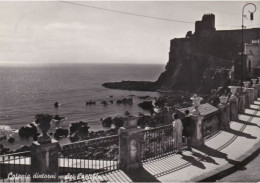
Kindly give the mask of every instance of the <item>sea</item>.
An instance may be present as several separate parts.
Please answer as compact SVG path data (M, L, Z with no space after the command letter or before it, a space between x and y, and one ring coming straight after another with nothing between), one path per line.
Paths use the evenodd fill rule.
M138 115L140 112L145 114L149 112L141 109L138 104L145 100L138 97L143 96L149 96L153 99L162 95L157 92L128 91L103 88L102 84L106 82L116 82L125 80L142 81L155 81L164 70L164 65L146 64L49 64L51 65L44 64L42 65L27 65L11 66L5 65L0 67L0 136L9 135L17 136L18 129L22 126L25 126L34 121L35 121L35 115L41 113L46 113L66 117L60 122L52 122L52 129L59 127L68 128L72 122L84 121L88 123L91 131L104 130L101 119L108 117L123 116L127 110L132 115ZM133 98L133 105L116 104L116 100L125 98ZM105 106L100 102L114 100L115 103ZM86 101L96 101L96 105L90 105L86 106ZM54 107L54 102L59 102L60 106L56 110ZM22 139L18 144L24 144Z

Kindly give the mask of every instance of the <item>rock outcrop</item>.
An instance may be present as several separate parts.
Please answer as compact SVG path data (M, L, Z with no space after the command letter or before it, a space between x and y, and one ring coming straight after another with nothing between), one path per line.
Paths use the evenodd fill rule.
M16 142L15 141L15 138L11 136L7 139L7 142L12 143Z
M15 150L15 153L19 152L30 151L31 149L31 147L24 145L21 146L21 147Z
M79 121L81 122L76 122L71 124L70 127L70 134L73 134L74 132L85 133L83 134L88 134L89 130L90 127L89 127L87 122Z
M21 127L18 132L19 136L22 138L36 137L38 135L37 128L33 123L30 124L24 127Z
M112 124L116 130L117 129L123 126L124 125L124 121L122 117L117 117L111 118L113 117L109 117L105 118L102 122L103 127L112 127Z
M58 127L55 131L54 136L56 139L62 138L63 137L67 137L69 132L67 129L59 128Z
M103 127L111 127L111 126L113 122L111 117L106 117L108 118L105 118L102 122Z
M80 138L78 133L76 132L72 133L69 137L69 139L72 141L70 142L75 142L79 140Z
M9 149L11 148L8 148L4 147L1 143L0 146L0 155L9 154L7 153L11 153L14 152Z
M79 121L81 122L76 122L71 124L70 127L70 132L69 139L73 142L74 142L87 137L89 136L89 128L91 127L89 127L87 122ZM66 131L62 130L64 135L66 135Z
M138 104L138 106L145 110L149 111L151 113L155 112L154 111L154 107L152 101L145 101L143 102Z
M118 104L122 104L127 105L125 104L132 105L133 103L133 99L131 98L124 98L121 100L117 100L116 104L117 103Z
M52 118L57 121L61 121L62 120L66 118L64 117L62 117L58 115L56 115Z

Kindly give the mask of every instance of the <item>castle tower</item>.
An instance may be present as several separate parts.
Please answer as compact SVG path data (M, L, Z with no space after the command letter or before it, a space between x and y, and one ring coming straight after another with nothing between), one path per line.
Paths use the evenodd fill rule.
M195 35L200 36L205 36L209 34L211 32L216 31L215 24L215 15L213 14L204 14L201 21L196 21L195 24Z

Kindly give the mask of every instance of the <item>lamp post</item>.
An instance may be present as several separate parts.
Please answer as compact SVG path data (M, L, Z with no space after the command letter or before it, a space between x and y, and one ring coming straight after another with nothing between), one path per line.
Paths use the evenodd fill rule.
M243 82L243 67L244 51L244 16L245 18L244 11L245 7L250 5L254 7L254 11L250 11L249 9L250 16L250 20L253 20L253 14L256 10L256 5L253 3L248 3L244 5L242 11L242 39L241 54L241 90L242 92Z

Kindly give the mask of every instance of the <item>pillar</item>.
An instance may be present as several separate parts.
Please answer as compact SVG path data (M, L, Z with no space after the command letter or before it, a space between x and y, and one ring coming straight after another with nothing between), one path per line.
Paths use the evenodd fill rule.
M131 170L140 168L142 165L141 159L142 143L142 132L140 128L137 128L137 118L129 118L125 120L124 127L119 128L119 168L125 171L129 171Z
M230 104L226 103L221 103L218 105L219 111L219 125L221 126L219 126L221 130L226 130L230 129Z
M252 88L254 89L254 101L257 100L258 96L258 88L255 84Z
M193 122L194 124L195 122L195 131L192 137L191 142L191 146L194 147L199 147L203 145L204 143L204 139L202 133L202 125L203 115L199 114L191 114L191 118Z
M238 109L239 113L244 113L245 111L245 101L246 93L242 91L243 92L240 92L238 96L239 96L238 99Z
M260 83L256 84L256 85L258 88L258 93L257 98L259 98L260 96Z
M232 95L231 96L229 100L230 106L230 116L231 120L237 121L238 119L238 99L236 95L239 87L235 86L229 86L229 87L231 90Z
M254 101L254 88L247 88L247 91L249 91L250 97L250 103L251 105Z
M47 114L38 114L40 115L36 115L36 120L39 124L39 128L41 129L42 133L42 134L38 139L38 141L33 142L31 148L31 178L32 182L57 182L58 180L59 170L58 159L59 147L59 143L53 139L50 138L47 133L50 127L50 121L52 120L52 116Z
M189 98L191 99L193 103L194 109L192 112L191 117L194 124L195 122L195 131L192 137L191 142L191 146L194 147L199 147L203 145L204 145L204 139L202 133L202 121L204 116L201 114L198 108L199 108L202 98L197 96L197 94L194 94L193 97Z
M59 143L56 141L52 139L50 143L42 144L41 145L38 141L32 143L31 150L31 174L32 182L56 182L58 181L58 177L59 171L58 161Z
M254 100L257 100L258 96L258 87L256 83L257 81L257 79L251 79L253 84L252 87L253 89L254 87Z
M245 89L244 93L245 91L245 108L250 108L250 91L247 89Z
M258 85L257 83L258 89L258 97L260 97L260 77L258 77Z
M230 117L232 121L237 121L238 119L238 99L237 97L233 97L231 96L229 100L230 104Z

